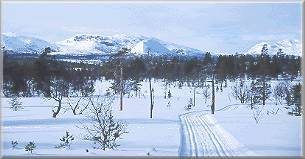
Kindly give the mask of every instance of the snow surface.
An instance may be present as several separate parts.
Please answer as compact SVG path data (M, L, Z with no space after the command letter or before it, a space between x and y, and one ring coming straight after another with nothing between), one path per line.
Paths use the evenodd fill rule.
M189 112L184 107L189 103L189 99L193 97L193 87L185 85L180 89L177 83L165 86L165 81L159 80L153 80L152 85L154 89L155 101L155 105L153 111L153 119L149 118L150 109L149 86L148 81L142 82L140 96L135 96L135 92L124 96L124 104L123 111L119 111L119 97L116 98L113 105L114 116L127 124L127 129L128 133L123 135L119 143L121 145L118 149L104 151L92 148L93 143L82 139L85 132L77 127L82 123L88 122L83 115L74 116L69 110L62 110L56 119L51 117L51 111L56 102L39 97L21 98L24 109L20 111L12 111L9 107L9 98L2 98L2 134L4 147L3 152L4 156L17 155L31 155L24 151L24 145L30 141L34 141L37 147L32 155L45 156L56 156L60 155L75 156L147 156L148 154L152 156L174 156L183 155L187 156L206 155L247 155L272 156L276 155L293 156L301 156L301 117L287 115L287 109L282 105L275 105L273 101L268 101L266 106L262 106L263 109L261 117L257 124L253 118L254 111L250 109L248 105L239 104L231 95L231 87L234 82L228 82L228 86L221 91L216 91L216 111L214 115L210 115L210 99L205 103L201 93L203 88L196 88L196 105ZM66 130L75 136L75 141L71 143L71 149L57 149L53 147L60 143L59 139L65 134ZM95 82L95 94L104 94L109 87L111 82L104 80ZM17 149L12 149L10 142L14 140L18 141ZM173 97L169 99L163 96L170 90ZM269 113L278 110L278 114L271 114ZM63 105L67 108L66 98ZM277 83L273 80L272 85ZM87 148L89 152L84 152ZM194 139L187 139L190 137Z
M240 143L230 134L218 124L216 122L213 116L209 114L200 112L192 112L180 116L182 127L182 129L184 136L182 137L180 153L181 156L254 156L255 154L247 149L244 145Z
M248 105L239 104L236 100L229 96L232 82L228 82L228 87L216 93L216 112L211 116L209 107L210 99L205 103L201 94L201 88L196 88L196 106L189 111L184 108L193 96L193 88L190 86L184 86L178 89L178 83L167 86L164 85L164 81L158 80L154 80L153 85L155 96L155 105L153 111L153 119L149 119L150 108L149 91L149 86L147 81L142 82L140 96L135 96L135 94L125 95L123 111L119 111L119 98L116 99L113 105L114 114L116 118L126 123L128 133L123 135L119 143L121 145L118 149L103 151L92 148L93 143L88 141L82 140L85 132L77 127L84 123L88 122L83 115L74 116L68 109L61 112L56 119L51 117L51 111L56 102L38 97L22 98L22 101L24 109L20 111L12 111L8 105L9 98L2 98L2 142L4 145L3 153L5 156L16 155L31 155L24 151L24 145L30 141L34 141L37 147L32 155L47 156L61 155L76 156L94 156L98 155L105 156L147 156L148 154L154 156L199 156L204 155L213 156L224 155L228 156L237 155L241 156L250 155L272 155L297 156L301 155L301 117L287 115L287 110L283 108L283 105L276 105L270 101L265 105L259 124L253 118L253 112ZM68 131L75 136L75 141L71 145L71 149L57 149L53 147L60 143L59 139L64 135L65 131ZM111 81L97 81L95 85L96 94L105 93L109 86ZM164 95L169 89L174 97L168 99L164 99ZM12 149L10 142L17 139L18 143L17 149ZM278 109L279 107L279 113L274 115L267 114ZM66 98L63 105L67 108ZM87 148L89 152L84 152ZM273 85L277 82L273 81Z

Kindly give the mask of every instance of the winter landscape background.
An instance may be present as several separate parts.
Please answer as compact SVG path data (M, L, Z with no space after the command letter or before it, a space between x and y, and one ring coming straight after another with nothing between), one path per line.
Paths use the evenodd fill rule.
M1 35L1 48L3 55L3 89L1 93L2 147L1 154L5 156L302 156L302 121L301 88L303 84L301 72L302 47L301 42L301 6L300 2L286 3L214 3L163 3L117 3L13 3L5 2L3 8L3 31Z

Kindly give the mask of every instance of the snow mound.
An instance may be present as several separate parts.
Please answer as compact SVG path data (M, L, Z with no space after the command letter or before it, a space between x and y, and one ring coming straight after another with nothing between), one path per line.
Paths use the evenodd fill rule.
M301 56L302 54L302 47L300 41L296 40L281 40L283 41L273 42L262 42L250 48L247 52L247 54L261 54L261 51L264 45L266 44L268 49L268 54L273 55L275 55L278 51L280 48L286 54L290 55Z

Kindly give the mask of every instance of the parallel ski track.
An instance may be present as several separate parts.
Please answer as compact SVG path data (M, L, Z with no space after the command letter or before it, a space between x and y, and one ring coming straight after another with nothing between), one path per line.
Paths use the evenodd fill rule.
M218 156L227 157L249 155L253 155L253 153L246 148L241 144L231 135L221 127L217 125L214 119L207 114L207 112L191 112L186 114L180 115L182 139L180 139L184 141L181 142L179 154L181 156Z

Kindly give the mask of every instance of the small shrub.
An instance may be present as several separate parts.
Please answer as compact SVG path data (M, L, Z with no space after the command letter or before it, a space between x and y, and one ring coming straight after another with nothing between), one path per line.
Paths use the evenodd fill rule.
M12 148L15 149L18 144L18 142L16 141L11 141Z
M172 96L171 92L170 91L169 89L168 94L168 98L171 98Z
M185 109L188 111L192 109L193 105L193 99L191 97L187 106L185 106Z
M166 106L169 108L171 107L171 102L169 100Z
M90 99L91 104L90 111L87 117L91 122L87 126L87 124L83 126L83 130L84 128L88 133L88 135L84 138L87 140L93 141L94 143L99 145L98 147L94 147L94 148L101 149L105 151L107 149L114 149L120 146L117 142L121 137L124 133L127 133L125 124L117 120L115 120L112 112L111 105L113 101L113 97L107 96L100 96L94 100Z
M20 103L20 98L16 96L15 96L13 97L12 97L9 103L10 103L11 107L10 107L13 111L17 111L21 109L22 109L22 105L21 107L22 103L21 101Z
M55 147L58 148L69 148L70 150L71 141L75 140L74 139L73 135L70 135L68 131L66 131L66 135L61 138L61 139L59 140L63 142L61 143L57 146Z
M34 142L29 142L25 147L25 151L29 151L32 155L32 151L36 148L36 146Z

